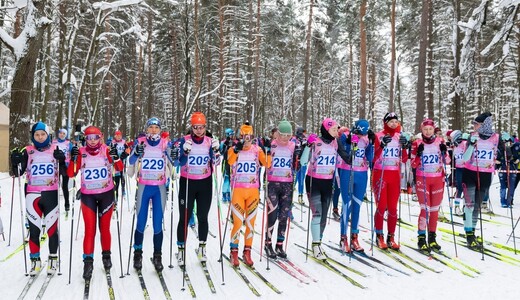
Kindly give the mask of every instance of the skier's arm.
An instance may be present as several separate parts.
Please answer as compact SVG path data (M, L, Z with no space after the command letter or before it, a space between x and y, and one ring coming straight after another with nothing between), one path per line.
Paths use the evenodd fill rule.
M347 138L345 134L342 134L341 137L337 138L338 148L338 154L344 162L351 163L351 156L350 158L351 152L351 144L347 143Z

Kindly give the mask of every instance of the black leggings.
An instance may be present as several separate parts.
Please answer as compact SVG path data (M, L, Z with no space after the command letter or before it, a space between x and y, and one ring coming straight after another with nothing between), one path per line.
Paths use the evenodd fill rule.
M179 192L178 196L179 202L178 206L179 208L179 222L177 228L177 238L178 244L184 244L185 240L185 234L187 237L187 221L191 218L193 211L195 200L197 203L197 212L199 241L206 241L208 233L208 214L211 206L212 198L212 176L207 178L198 180L188 180L184 177L180 177ZM184 199L186 199L186 182L189 181L188 188L188 208L186 213L185 203ZM187 213L187 219L185 218Z
M29 226L29 245L31 257L35 256L38 257L40 250L40 236L42 228L42 220L45 216L45 222L49 240L49 254L56 254L59 245L58 228L59 211L58 206L58 190L52 191L44 191L40 193L28 193L26 196L26 207Z

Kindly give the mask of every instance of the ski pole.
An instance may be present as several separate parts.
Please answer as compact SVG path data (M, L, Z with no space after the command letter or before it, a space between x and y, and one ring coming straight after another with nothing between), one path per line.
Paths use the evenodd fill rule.
M23 246L24 252L24 257L23 255L25 270L25 275L27 276L28 274L27 269L28 271L26 256L25 238L25 231L24 224L23 219L24 221L23 214L23 202L22 197L23 199L22 192L21 178L21 173L22 167L20 162L17 166L18 170L18 177L19 195L20 209L21 219L20 219L22 231L22 243L24 243L24 248Z
M348 221L350 217L352 212L350 210L351 206L353 208L351 204L355 201L353 193L354 185L354 162L358 148L357 147L357 143L359 139L355 133L351 139L353 146L351 150L351 161L349 178L348 195L348 199L342 199L343 203L341 221L341 225L343 225L345 229L345 234L348 235ZM349 244L351 248L352 247L352 227L350 227L351 233L349 237ZM349 255L349 261L352 261L353 250L350 248ZM341 179L341 173L340 176Z
M452 233L454 246L455 252L455 257L459 257L458 256L457 246L455 238L455 233L453 217L453 204L451 196L450 198L449 186L449 182L447 173L446 162L445 156L441 153L443 163L445 180L446 190L448 196L450 213L450 218L452 229Z
M513 196L510 189L510 177L507 153L506 145L503 141L504 149L505 163L507 172L506 173L507 177L506 180L507 180L507 184L506 203L508 204L510 211L510 217L511 221L512 229L514 229L513 225L513 212L511 203L512 201L512 196ZM516 239L514 230L512 232L514 248L515 255L517 251L516 246Z
M307 222L306 245L306 253L305 251L306 263L308 260L309 241L310 223L311 219L310 216L312 213L311 205L312 195L312 187L313 179L312 181L313 176L309 175L309 191L307 191L307 194L309 205L308 215ZM312 144L311 147L309 156L312 158L314 148L314 144ZM307 168L308 173L309 172L309 168ZM303 210L303 203L302 205L302 212ZM311 168L312 170L312 165Z
M14 197L14 190L15 182L15 178L13 175L12 180L11 199L10 219L9 226L9 230L8 245L6 246L10 246L11 241L12 223L13 215ZM24 239L23 238L22 243L25 243L25 236ZM19 176L21 175L19 174L18 174Z
M479 213L480 225L482 244L480 248L481 248L481 253L482 257L481 260L485 260L484 255L484 242L482 220L482 199L480 183L480 176L478 159L478 155L475 156L477 171L477 192L479 204ZM478 148L476 142L475 145L475 152L478 154Z
M182 266L183 276L183 280L182 289L180 290L184 291L185 289L186 277L186 262L187 240L187 225L188 219L189 185L189 176L187 175L186 180L185 192L185 196L184 199L180 199L180 204L184 206L185 210L184 215L184 251L181 255L183 256L183 261L184 265ZM187 161L186 165L188 170L187 169L187 173L188 175L189 173L189 152L187 155ZM193 213L193 211L190 212ZM182 181L182 176L181 179Z
M378 196L376 197L376 201L379 201L381 194L383 185L384 169L385 171L384 165L385 167L385 152L383 147L383 151L381 159L381 175L378 183L379 187ZM373 250L373 246L374 242L373 242L375 230L375 223L374 226L372 230L371 242L372 256L374 252ZM378 209L376 205L376 213ZM376 217L374 216L373 216L374 218Z
M59 200L59 191L61 187L61 177L59 173L59 163L57 160L55 163L55 172L58 172L58 181L57 200L58 212L57 227L57 231L58 241L61 241L60 237L61 233L60 223L60 218L61 214ZM61 242L59 242L58 245L58 276L62 275L61 270ZM57 146L56 149L60 149Z
M174 223L173 217L174 203L175 183L177 179L177 176L175 168L173 170L173 179L171 183L171 208L170 217L171 221L170 226L170 245L169 249L170 255L170 263L168 267L171 268L169 269L174 268L173 263L172 265L173 247L173 221Z
M72 213L71 220L71 236L70 240L69 261L69 272L68 283L70 286L71 280L72 256L73 244L73 238L74 218L75 201L76 187L76 172L77 164L76 166L76 161L74 158L73 163L73 180L72 185L73 183L72 202L72 208L71 215ZM81 207L81 201L80 203L80 209ZM69 197L70 199L70 194ZM81 209L80 212L81 214Z
M264 168L264 193L263 202L262 225L261 240L260 257L260 261L262 260L264 244L266 227L270 226L269 225L267 220L267 224L265 221L269 212L270 207L269 209L268 207L270 200L270 198L268 202L268 196L269 198L268 191L268 180L267 176L268 170L267 162L266 162L266 166ZM266 270L269 270L269 256L266 255ZM264 146L264 153L267 161L267 150Z

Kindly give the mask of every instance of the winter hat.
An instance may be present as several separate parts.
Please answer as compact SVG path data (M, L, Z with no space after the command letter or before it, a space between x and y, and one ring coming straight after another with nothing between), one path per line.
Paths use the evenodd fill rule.
M367 134L369 129L370 129L370 126L368 121L364 119L358 119L354 124L353 133L364 135L366 135Z
M462 138L462 132L459 130L455 130L453 131L449 134L449 135L453 141L457 141L458 139Z
M434 134L436 134L441 133L442 135L442 132L440 128L438 127L437 126L434 130Z
M51 139L50 136L50 132L49 128L45 123L41 122L37 122L32 126L31 131L31 140L36 147L37 148L43 148L47 147L50 143ZM47 136L46 140L44 142L40 143L35 140L34 137L35 132L41 130L45 132L46 132Z
M85 129L84 134L87 135L93 134L98 135L99 135L101 138L102 134L100 130L100 129L94 126L90 126Z
M205 115L201 112L194 112L191 117L191 125L205 125L206 123L206 119Z
M473 123L484 123L485 119L492 116L493 115L489 112L485 112L479 115L474 119Z
M155 125L159 127L160 129L161 127L161 122L157 117L153 117L151 118L147 121L146 126L147 128L151 126L151 125Z
M58 133L65 133L66 136L68 132L65 128L62 128L58 130Z
M278 125L278 130L279 128L280 133L285 134L292 134L292 126L289 121L285 120L280 121Z
M503 142L507 142L509 141L513 142L513 140L510 135L510 134L506 132L502 132L501 135L501 139Z
M163 131L161 134L161 138L165 139L169 137L169 132L167 131Z
M449 130L446 132L446 136L449 137L451 137L451 132L452 134L453 130Z
M487 138L491 136L494 133L493 128L493 122L491 114L490 116L486 117L485 119L481 125L477 130L479 134L485 138Z
M389 121L393 119L398 120L398 118L395 112L390 112L386 114L385 115L383 120L385 124L389 122Z
M335 123L337 122L330 118L325 118L322 123L322 125L325 129L327 131L331 128L335 126L338 126L337 123Z
M421 127L430 126L435 127L435 124L433 120L432 119L428 119L428 118L422 121L424 122L421 123Z
M122 135L122 132L119 130L117 130L114 132L114 136L118 135Z
M305 129L303 127L299 126L296 129L295 135L298 137L303 137L304 133L305 133Z
M227 137L234 135L234 133L233 129L229 128L226 128L225 131L226 138Z
M253 128L250 124L250 123L246 121L242 126L241 124L240 131L240 135L244 136L245 135L253 135Z

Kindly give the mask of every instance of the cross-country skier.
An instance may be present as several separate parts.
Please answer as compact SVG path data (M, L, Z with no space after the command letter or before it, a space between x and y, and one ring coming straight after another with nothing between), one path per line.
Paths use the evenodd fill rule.
M340 178L341 194L343 201L342 212L340 222L340 245L344 251L349 252L351 249L359 252L364 250L360 245L358 239L359 230L358 225L361 205L365 196L368 178L367 172L369 167L369 163L373 158L374 152L373 143L376 135L371 130L367 120L362 119L355 121L354 126L350 132L345 132L340 136L339 151L344 151L349 160L340 159L338 163L338 170ZM349 219L351 223L350 248L349 246L348 227Z
M265 247L266 255L272 258L276 258L278 256L286 259L287 255L283 248L288 217L291 210L293 189L293 178L296 165L295 164L301 154L301 149L297 148L294 142L290 140L292 136L292 127L289 121L281 120L278 126L279 134L271 141L271 164L267 172L268 185L267 190L268 195L267 202L267 227L265 239ZM277 219L278 225L275 250L272 246L273 233Z
M436 239L436 233L439 210L443 199L445 179L445 167L451 162L447 151L447 147L442 138L438 135L434 134L435 125L433 120L429 119L425 119L421 125L421 138L414 141L411 154L412 164L412 168L416 168L416 191L421 209L418 219L418 246L419 250L427 252L431 250L440 250L441 248ZM428 239L426 242L426 231L428 231Z
M307 173L307 165L303 166L302 164L296 173L295 184L297 188L298 196L298 202L299 204L303 204L303 199L304 185L305 177ZM302 149L303 149L307 142L307 138L305 129L302 127L297 127L295 131L296 145Z
M474 131L469 138L467 150L464 155L465 163L465 167L463 175L463 182L465 201L464 214L465 212L464 225L464 229L466 233L467 244L470 249L479 250L482 246L475 235L475 229L483 200L488 196L490 186L492 181L492 177L495 167L496 154L500 136L493 131L493 122L491 112L485 112L476 117L473 122Z
M151 117L146 124L146 135L137 139L134 149L129 158L129 165L135 167L137 171L138 188L136 198L136 209L137 223L134 235L134 250L133 265L135 269L140 270L142 267L142 261L144 233L148 217L148 210L150 202L152 206L153 228L153 263L156 270L160 272L163 268L162 259L162 253L163 233L162 226L164 213L164 209L166 204L166 189L165 185L172 169L172 163L168 146L168 141L161 138L161 121L155 117Z
M53 140L52 147L54 150L58 146L60 150L64 153L65 157L65 167L69 166L70 160L70 156L71 158L70 152L72 148L72 144L68 138L67 140L67 129L61 128L58 132L58 137ZM61 178L61 186L65 202L64 206L66 213L70 210L69 189L68 187L69 179L66 168L64 169L60 169L59 174L60 172Z
M454 213L459 216L464 215L459 205L464 202L462 197L463 193L462 178L464 170L464 163L463 156L467 146L467 142L468 134L464 139L464 134L459 130L455 130L450 133L452 148L453 146L452 164L454 167L452 178L454 178L454 181L456 190L454 204Z
M42 230L42 220L44 216L49 240L49 256L47 274L54 274L58 266L58 256L57 252L59 244L58 228L59 214L58 194L59 168L65 168L65 155L58 147L54 148L52 147L50 135L48 126L42 122L38 122L31 127L31 140L34 145L28 145L23 149L11 151L11 158L12 170L15 177L19 177L26 173L26 210L29 227L29 245L31 264L30 276L34 276L41 270L40 247L40 234Z
M514 162L519 160L518 151L513 151L512 144L512 137L506 132L502 132L500 136L500 141L498 146L496 166L501 172L499 172L500 186L500 192L501 208L508 208L512 202L514 191L514 187L517 175L518 164Z
M232 169L231 185L233 192L231 202L231 208L233 223L233 227L231 231L230 244L231 253L230 257L232 266L239 266L238 251L241 226L245 223L244 245L243 256L244 262L248 265L252 266L251 250L253 239L254 226L260 197L259 193L260 181L259 175L261 165L269 168L270 164L271 158L269 153L264 153L263 149L252 143L254 138L253 131L253 127L246 121L240 128L239 134L241 139L232 147L228 151L228 162ZM271 145L263 145L267 147Z
M75 145L71 151L72 157L68 169L68 176L75 177L81 169L81 197L82 213L85 226L85 234L83 244L83 259L84 265L83 274L83 278L87 280L91 278L93 269L96 227L99 227L101 241L102 255L102 261L105 269L109 269L112 267L111 256L111 237L110 226L114 203L114 182L112 178L112 170L121 171L124 166L119 156L115 144L109 149L102 141L103 136L99 128L92 126L88 126L84 131L86 142L86 146L79 148Z
M233 146L236 141L234 131L230 128L226 128L225 131L226 138L221 142L219 150L222 156L223 177L222 190L222 202L230 202L231 198L230 181L230 167L227 160L227 153L229 148Z
M385 249L389 247L395 250L399 249L400 245L396 243L394 237L398 216L397 210L400 191L400 168L401 162L406 162L408 158L407 151L405 151L408 142L405 136L400 135L400 127L397 115L393 112L389 112L383 117L384 129L377 133L374 145L375 152L372 179L372 183L373 191L377 205L374 221L376 236L376 245L382 249ZM387 223L388 231L386 242L384 238L383 227L384 216L386 211L388 211Z
M218 151L220 144L219 140L206 135L206 128L207 124L205 115L200 112L194 112L191 117L191 129L188 135L181 138L178 142L179 143L180 155L175 150L174 161L178 159L181 166L178 197L179 201L179 221L177 227L178 263L180 267L185 265L185 244L187 236L187 220L192 218L195 202L197 207L196 211L198 223L198 231L199 245L197 250L198 256L201 261L206 261L206 244L208 233L208 214L211 207L213 192L212 174L214 173L213 165L219 163L220 154Z
M126 159L130 152L130 148L127 144L126 140L122 138L122 133L119 129L114 132L114 136L109 146L112 147L113 144L116 147L118 154L124 166L126 165ZM124 198L125 194L125 179L124 174L125 168L120 171L115 171L113 175L116 206L119 196L119 187L121 184L122 195Z

